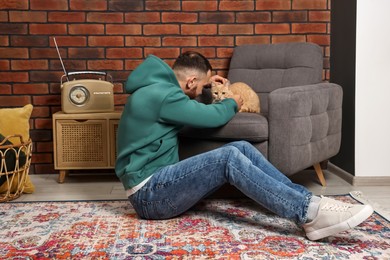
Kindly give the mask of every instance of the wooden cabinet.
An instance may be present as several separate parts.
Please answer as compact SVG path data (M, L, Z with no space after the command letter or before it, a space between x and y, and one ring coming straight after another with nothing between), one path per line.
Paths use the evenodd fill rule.
M121 111L115 111L117 112L103 113L67 114L60 112L53 114L53 134L54 156L54 165L55 169L60 171L58 182L64 182L68 170L77 169L109 169L114 168L116 157L116 139L118 123L121 115Z

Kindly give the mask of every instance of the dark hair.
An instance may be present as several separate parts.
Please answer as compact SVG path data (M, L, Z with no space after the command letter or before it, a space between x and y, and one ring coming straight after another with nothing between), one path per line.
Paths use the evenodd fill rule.
M205 73L212 70L212 67L209 61L201 54L197 52L193 51L187 51L178 56L178 57L174 63L172 68L174 70L191 69L195 69Z

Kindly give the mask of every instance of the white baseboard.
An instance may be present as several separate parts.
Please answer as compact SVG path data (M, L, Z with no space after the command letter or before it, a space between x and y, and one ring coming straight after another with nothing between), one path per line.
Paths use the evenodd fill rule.
M390 176L368 176L364 177L354 176L346 171L333 164L329 162L328 165L328 171L333 173L337 175L349 183L354 186L389 186L390 184Z

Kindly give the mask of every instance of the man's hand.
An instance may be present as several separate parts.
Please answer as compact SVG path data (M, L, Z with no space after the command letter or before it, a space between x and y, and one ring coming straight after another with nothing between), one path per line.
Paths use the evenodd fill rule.
M215 75L210 78L210 82L219 82L223 84L224 84L229 80L225 78L218 75Z
M240 110L242 105L243 105L243 100L240 95L233 95L233 97L232 97L235 101L236 102L238 107L238 111Z

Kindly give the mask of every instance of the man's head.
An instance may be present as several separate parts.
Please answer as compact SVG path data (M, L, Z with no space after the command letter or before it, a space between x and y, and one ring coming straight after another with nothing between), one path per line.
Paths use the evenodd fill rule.
M208 60L204 56L199 53L191 51L189 51L182 54L178 57L173 65L173 70L179 83L185 94L191 98L194 98L202 93L203 87L208 84L211 76L211 72L212 68Z

